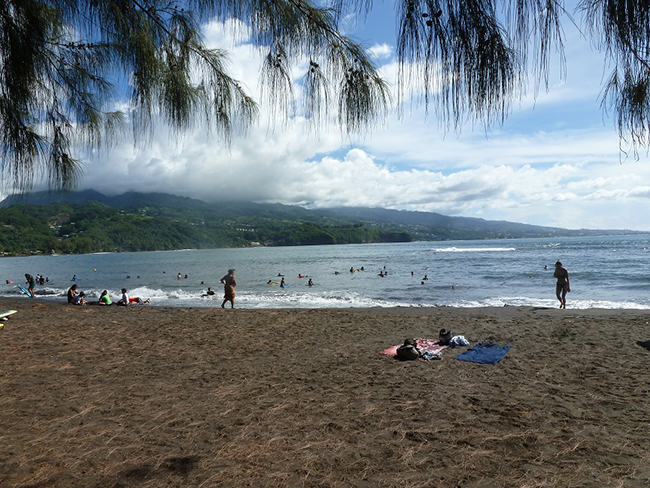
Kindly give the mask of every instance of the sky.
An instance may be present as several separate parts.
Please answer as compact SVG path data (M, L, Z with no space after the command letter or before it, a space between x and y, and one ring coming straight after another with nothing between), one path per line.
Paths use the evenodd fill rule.
M247 200L314 207L363 206L437 212L443 214L569 228L650 230L650 159L645 151L636 159L622 155L614 120L604 117L599 104L603 79L607 74L602 58L572 25L566 24L567 78L558 76L559 57L554 58L548 90L530 88L522 99L514 104L506 121L486 132L483 126L464 125L459 133L443 128L433 113L425 114L424 107L410 103L401 119L393 109L383 126L360 138L344 138L335 123L325 123L317 135L310 132L299 113L287 126L269 125L268 108L262 105L258 124L245 135L236 135L228 147L214 134L200 128L177 139L161 127L148 145L136 148L128 136L109 152L86 160L79 189L93 189L111 195L127 191L164 192L210 201ZM365 22L345 22L345 31L363 42L388 81L396 80L395 44L396 16L393 2L378 0ZM259 101L260 54L243 39L237 45L222 24L215 22L203 26L208 46L230 50L230 72Z

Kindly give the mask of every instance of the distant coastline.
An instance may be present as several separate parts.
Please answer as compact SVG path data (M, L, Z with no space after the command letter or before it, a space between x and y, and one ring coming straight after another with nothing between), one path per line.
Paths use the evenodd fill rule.
M319 245L336 246L343 246L353 244L387 244L397 242L452 242L456 240L452 239L439 239L437 240L415 240L393 241L360 242L340 243L333 243L289 244L282 245L278 244L223 246L217 247L177 248L173 248L134 250L124 249L107 251L74 252L66 253L37 251L18 253L12 253L4 251L0 251L0 258L15 258L39 256L87 255L97 255L127 253L176 251L189 251L227 249L260 248L278 247L313 246ZM631 232L592 234L587 235L591 237L631 236L638 235L650 235L650 232L644 231L632 231ZM534 239L530 237L513 237L491 238L482 238L470 239L478 242L488 240L516 241L519 240ZM565 236L555 236L558 237L567 237Z
M0 251L3 256L15 257L37 255L156 251L172 250L380 243L427 241L472 240L645 234L649 232L629 230L571 230L510 222L446 216L437 213L404 211L376 208L341 208L316 210L277 204L259 204L248 202L226 202L215 204L164 194L132 193L111 197L90 191L63 193L38 192L26 195L11 196L0 202Z

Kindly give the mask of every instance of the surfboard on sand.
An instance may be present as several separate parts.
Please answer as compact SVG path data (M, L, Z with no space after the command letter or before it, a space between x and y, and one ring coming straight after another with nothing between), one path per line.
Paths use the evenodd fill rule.
M5 309L4 311L0 312L0 321L5 321L9 320L9 316L17 312L17 310L15 310ZM0 323L0 329L4 328L4 323Z
M23 286L19 284L20 285L17 285L18 288L29 297L31 297L32 296L30 292Z

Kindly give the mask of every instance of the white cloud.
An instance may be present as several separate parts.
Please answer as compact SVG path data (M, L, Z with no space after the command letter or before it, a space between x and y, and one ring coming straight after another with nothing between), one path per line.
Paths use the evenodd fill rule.
M386 59L391 57L393 53L393 47L385 43L380 44L376 44L370 47L368 50L373 57L377 59Z

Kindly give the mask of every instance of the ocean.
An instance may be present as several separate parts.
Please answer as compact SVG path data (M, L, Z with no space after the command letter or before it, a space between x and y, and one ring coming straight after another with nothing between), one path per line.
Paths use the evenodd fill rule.
M24 274L43 275L49 279L48 284L36 286L36 296L50 300L65 301L66 290L75 282L90 300L96 300L103 289L107 289L115 300L124 286L130 295L152 299L151 306L190 307L212 307L220 305L223 293L219 280L231 268L236 268L236 308L416 307L423 306L474 307L485 306L519 306L558 307L555 295L554 263L559 258L570 273L571 291L567 296L567 308L623 308L650 309L650 235L427 242L379 244L253 248L13 257L0 259L0 295L7 297L26 297L16 286L25 283ZM282 274L289 287L283 289L269 281L279 282ZM217 294L211 298L203 295L211 286ZM309 276L315 285L307 286L308 278L298 275Z

